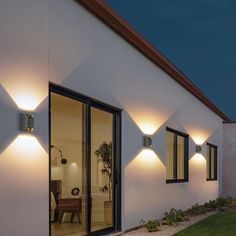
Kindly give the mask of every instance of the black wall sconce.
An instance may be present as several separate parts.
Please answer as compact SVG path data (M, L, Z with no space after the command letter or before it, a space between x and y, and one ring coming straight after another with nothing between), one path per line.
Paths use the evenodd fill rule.
M152 146L152 138L149 136L144 136L143 145L143 146L147 148L151 148Z
M202 151L202 147L200 145L196 145L196 152L199 153Z
M63 150L61 150L55 146L53 145L50 146L51 149L54 148L60 153L61 160L61 164L65 165L66 163L67 165L67 159L63 158L62 151Z

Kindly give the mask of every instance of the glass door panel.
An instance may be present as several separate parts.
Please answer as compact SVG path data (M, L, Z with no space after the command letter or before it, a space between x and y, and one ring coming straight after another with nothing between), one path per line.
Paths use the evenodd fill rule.
M85 129L86 121L85 117L86 111L86 105L76 100L51 92L51 169L50 184L51 206L51 236L61 236L72 235L76 236L87 235L87 206L86 201L87 197L86 178L87 173L86 168L86 150L85 143L86 133Z
M91 197L92 201L91 208L91 232L112 227L114 225L113 218L113 180L113 147L113 114L93 107L91 109Z

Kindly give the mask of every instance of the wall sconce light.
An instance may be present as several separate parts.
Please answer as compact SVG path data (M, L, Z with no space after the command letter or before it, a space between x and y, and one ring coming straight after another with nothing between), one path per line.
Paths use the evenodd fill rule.
M200 145L196 145L196 152L199 153L202 151L202 147Z
M152 146L152 138L149 136L144 136L144 144L143 142L144 147L149 148L153 147Z
M55 146L53 145L50 146L51 149L54 148L60 153L61 163L62 164L64 165L67 164L67 159L63 158L62 150L61 150Z
M32 114L28 114L22 113L21 116L21 130L25 132L33 132L34 130L34 116Z

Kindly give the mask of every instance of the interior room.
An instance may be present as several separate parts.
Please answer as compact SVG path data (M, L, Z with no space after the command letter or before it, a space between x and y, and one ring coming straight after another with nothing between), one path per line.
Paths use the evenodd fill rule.
M51 93L51 175L50 179L51 211L50 219L51 223L51 234L54 236L75 235L74 236L86 235L88 228L88 217L90 217L90 228L91 232L103 229L112 226L113 222L112 211L112 156L113 150L112 146L113 132L113 115L110 113L91 106L91 110L90 120L86 115L87 109L87 105L80 101L66 97L56 93ZM91 125L90 139L91 144L90 157L87 152L88 143L87 132L86 128L89 121ZM89 205L87 195L90 190L91 201Z

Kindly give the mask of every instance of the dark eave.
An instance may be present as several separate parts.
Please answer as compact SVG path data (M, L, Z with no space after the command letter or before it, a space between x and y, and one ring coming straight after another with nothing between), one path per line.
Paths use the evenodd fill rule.
M101 20L119 35L127 41L149 59L168 74L177 82L191 93L210 109L224 120L227 121L232 120L228 117L207 98L196 85L195 85L174 65L164 56L162 55L160 51L147 41L139 34L123 19L103 0L75 0L83 5L87 9L91 12Z

